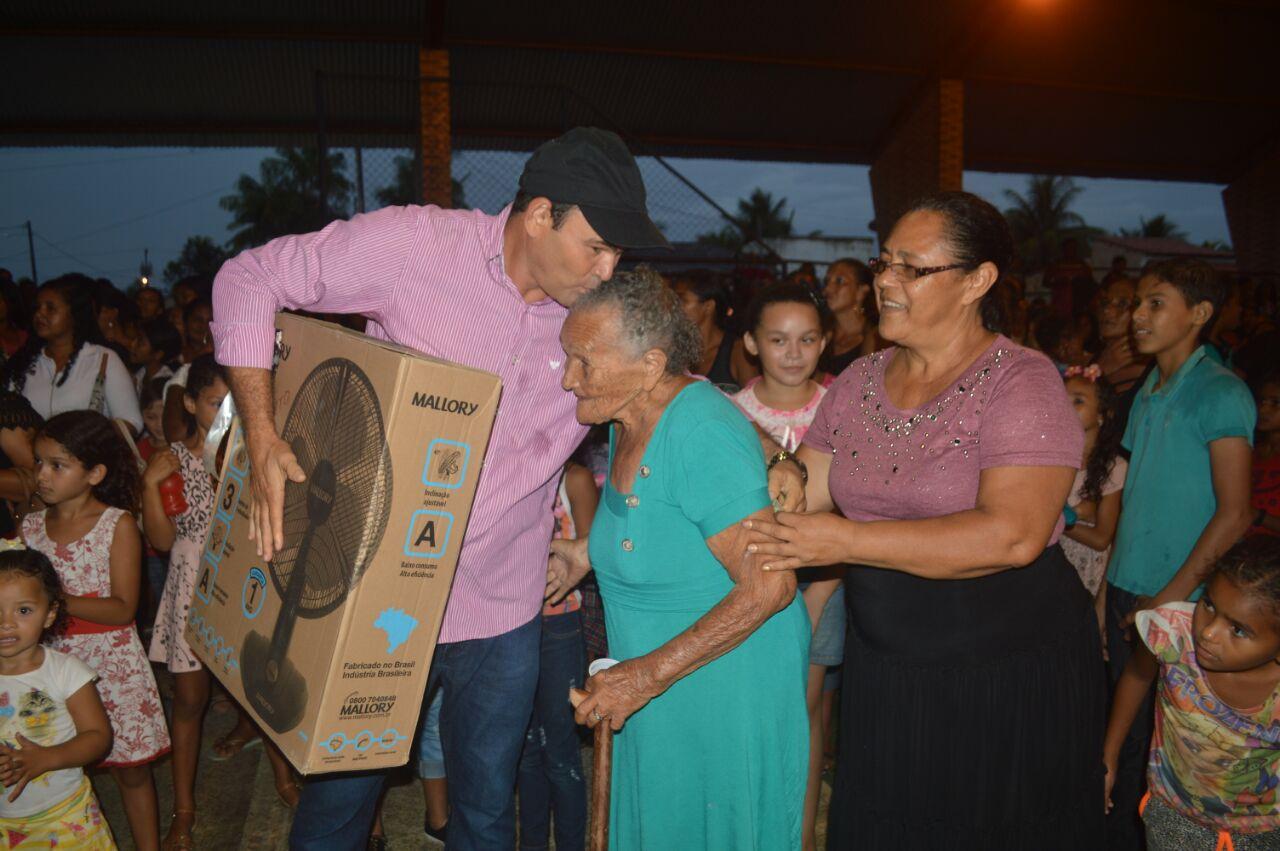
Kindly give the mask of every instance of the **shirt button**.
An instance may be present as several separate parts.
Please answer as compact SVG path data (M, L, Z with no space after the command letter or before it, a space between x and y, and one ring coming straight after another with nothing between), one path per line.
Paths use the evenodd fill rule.
M624 539L621 545L623 550L627 552L633 551L634 545L631 539Z
M639 498L635 494L627 496L626 503L627 507L632 508L636 508L639 504Z
M646 465L641 465L639 468L639 475L643 478L647 478L650 476L651 472L650 468Z

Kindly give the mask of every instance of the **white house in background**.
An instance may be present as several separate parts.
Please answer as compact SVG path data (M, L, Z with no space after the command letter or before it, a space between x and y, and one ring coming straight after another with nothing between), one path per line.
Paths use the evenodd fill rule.
M1110 269L1114 257L1123 256L1127 262L1127 274L1136 277L1147 263L1171 259L1188 257L1202 260L1229 273L1236 271L1236 259L1233 252L1216 250L1191 244L1177 239L1113 236L1104 234L1090 237L1091 254L1089 261L1099 282Z
M787 263L788 272L805 262L813 263L819 280L824 275L826 266L834 260L851 257L865 262L877 254L875 237L870 236L813 236L801 237L769 238L762 240Z

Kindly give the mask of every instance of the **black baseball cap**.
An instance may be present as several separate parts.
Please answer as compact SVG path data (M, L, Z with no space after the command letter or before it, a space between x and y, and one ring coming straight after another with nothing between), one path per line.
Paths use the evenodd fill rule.
M593 229L607 242L621 248L670 248L670 244L648 216L645 188L637 163L617 133L593 127L578 127L540 146L527 162L519 182L520 191L530 196L547 198L556 203L576 205Z

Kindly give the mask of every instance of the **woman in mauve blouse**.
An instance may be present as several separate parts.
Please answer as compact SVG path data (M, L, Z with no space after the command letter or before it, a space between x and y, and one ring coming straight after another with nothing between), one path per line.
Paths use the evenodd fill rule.
M1012 343L984 322L984 302L1013 253L1008 226L995 207L968 193L943 193L920 201L898 221L874 265L880 335L896 347L856 360L831 386L798 454L808 469L808 515L779 514L775 522L749 521L775 540L755 546L771 570L849 563L845 581L849 613L838 769L830 810L828 848L1073 849L1101 847L1103 826L1101 748L1104 688L1098 632L1087 593L1056 543L1063 528L1062 509L1082 458L1083 436L1056 369L1045 356Z

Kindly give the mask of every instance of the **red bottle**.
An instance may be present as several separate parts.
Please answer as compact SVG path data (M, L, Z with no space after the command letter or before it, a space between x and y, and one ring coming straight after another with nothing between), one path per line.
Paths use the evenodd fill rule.
M161 482L158 489L161 497L163 510L167 516L172 517L185 513L188 509L188 505L184 497L184 482L179 472L174 472Z

